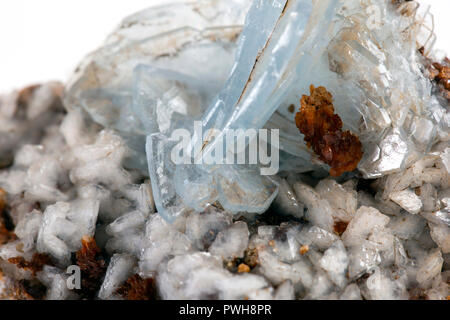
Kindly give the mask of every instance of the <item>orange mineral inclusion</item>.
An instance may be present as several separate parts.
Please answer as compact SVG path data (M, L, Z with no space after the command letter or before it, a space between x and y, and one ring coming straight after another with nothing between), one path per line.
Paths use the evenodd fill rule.
M296 125L304 136L304 139L308 146L318 155L320 160L331 166L330 174L336 178L346 172L350 172L356 169L358 164L362 157L362 145L358 137L349 131L342 131L342 121L338 115L334 113L334 108L332 102L332 95L323 87L315 88L312 84L310 87L310 96L303 95L301 99L301 107L295 118Z

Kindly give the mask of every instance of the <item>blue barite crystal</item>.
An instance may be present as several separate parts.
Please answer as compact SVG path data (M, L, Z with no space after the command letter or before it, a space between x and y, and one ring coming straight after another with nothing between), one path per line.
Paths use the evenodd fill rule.
M280 169L301 172L317 169L319 165L311 162L311 155L295 125L291 105L298 109L301 94L309 94L309 85L324 86L333 94L334 105L345 127L358 135L364 147L364 157L359 166L360 171L369 179L404 169L409 158L429 148L438 128L445 126L434 115L442 113L443 107L431 99L431 86L417 67L417 28L411 28L412 20L388 8L391 4L384 0L363 1L357 0L266 0L201 0L193 3L170 5L144 11L127 19L109 38L106 45L85 60L72 80L66 95L66 106L84 108L96 122L119 131L135 152L133 161L128 164L145 170L145 153L157 210L164 218L171 221L186 210L201 211L216 202L232 213L244 212L261 213L268 208L278 192L277 180L260 174L259 165L206 164L205 158L219 148L228 129L241 130L266 128L279 130ZM186 129L194 138L188 146L188 161L184 164L174 164L170 155L179 141L172 136L176 129ZM379 6L384 23L373 24L368 6ZM202 136L209 129L216 129L220 134L208 137ZM195 130L193 123L200 120L201 131ZM229 154L227 148L223 153L224 158Z

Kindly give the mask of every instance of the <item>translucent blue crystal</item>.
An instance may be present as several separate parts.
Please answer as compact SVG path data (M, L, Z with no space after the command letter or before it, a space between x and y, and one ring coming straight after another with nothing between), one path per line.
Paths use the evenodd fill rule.
M185 208L180 198L176 193L174 177L175 171L175 166L172 161L170 155L172 149L175 145L177 141L170 141L167 137L160 133L156 133L147 137L146 150L148 158L148 166L156 209L165 219L171 222L175 220L178 216L184 212Z
M213 127L220 130L233 129L262 128L273 115L293 89L307 88L311 83L312 68L318 64L318 57L322 56L328 42L323 40L332 22L339 1L321 1L313 4L309 1L290 1L287 2L263 48L256 57L247 57L247 50L240 49L244 57L241 63L239 57L234 70L243 77L235 82L232 76L229 81L229 87L224 87L223 96L232 95L234 99L223 99L220 95L204 117L204 130ZM302 145L297 149L288 148L281 144L282 149L301 157L310 157L305 147L298 138L298 130L292 120L292 114L290 119L277 128L282 128L283 134L285 130L290 128L297 132L296 143ZM250 64L252 68L249 74L241 74L242 70L246 71L248 63L244 58L252 59ZM242 39L246 39L246 32L253 34L254 30L244 29ZM240 45L246 48L252 44L244 41ZM214 142L210 142L210 147L214 148ZM252 12L250 11L248 18L250 21ZM303 76L308 73L308 77Z
M261 175L258 168L246 166L225 165L220 167L218 174L218 188L219 202L227 211L234 212L239 212L264 213L269 207L278 193L278 183L266 176Z
M225 134L230 130L279 129L279 158L281 171L305 172L327 166L311 159L312 155L295 125L294 116L302 94L308 94L310 85L323 86L333 95L333 104L344 124L344 129L356 133L363 144L364 154L358 168L366 178L374 178L402 170L413 155L428 151L437 134L442 134L448 127L448 118L442 106L432 98L430 84L417 67L417 28L413 27L414 20L388 8L391 4L384 0L372 0L371 4L357 0L342 1L336 0L275 0L261 1L239 0L201 0L196 3L176 4L145 11L127 19L109 38L106 44L85 61L69 86L65 104L71 107L83 107L96 122L119 131L133 151L129 164L143 169L147 159L157 210L165 219L172 221L185 210L201 211L217 202L225 209L234 213L243 211L261 213L269 207L278 191L277 179L261 176L257 166L243 165L206 165L204 160L193 164L193 160L203 160L215 150L219 150ZM173 164L170 154L179 141L171 135L178 129L186 129L193 137L188 146L187 163ZM378 6L385 23L373 24L368 5ZM201 120L201 133L194 129L195 120ZM219 135L204 136L208 129L215 129ZM230 153L225 148L224 158Z
M251 0L202 0L194 2L171 4L148 9L126 18L121 24L108 38L103 46L88 56L79 66L67 85L64 102L68 108L83 108L92 119L105 127L114 128L127 138L134 155L126 165L147 172L147 166L141 165L146 161L145 152L145 135L154 132L151 128L153 119L151 105L147 106L145 101L140 105L137 80L143 72L139 71L142 65L168 73L173 72L179 73L181 82L189 76L201 79L209 90L208 94L214 96L220 89L227 78L233 62L236 38L240 33Z
M217 188L217 178L201 168L201 166L188 164L189 165L177 165L174 180L176 192L183 201L185 205L201 213L208 205L212 204L218 200L219 192Z

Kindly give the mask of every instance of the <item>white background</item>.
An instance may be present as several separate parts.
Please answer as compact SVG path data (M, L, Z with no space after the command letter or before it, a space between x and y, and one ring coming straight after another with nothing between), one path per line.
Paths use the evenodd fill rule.
M169 0L32 0L0 0L0 93L4 92L30 84L50 80L66 80L72 71L86 54L97 48L124 17L152 5L173 2ZM450 28L450 0L419 0L424 4L429 4L435 17L435 29L439 39L436 47L450 53L450 44L448 32Z

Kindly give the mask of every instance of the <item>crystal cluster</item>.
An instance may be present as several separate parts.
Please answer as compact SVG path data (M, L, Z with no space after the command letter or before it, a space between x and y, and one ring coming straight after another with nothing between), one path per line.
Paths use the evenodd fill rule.
M0 97L0 212L0 297L7 299L291 299L448 299L450 274L450 125L448 91L448 60L436 58L432 50L432 30L426 28L416 1L304 0L200 0L147 9L125 19L100 48L84 59L67 85L48 83ZM227 130L244 131L275 128L279 143L270 145L271 156L279 155L279 172L261 175L268 163L238 164L227 161L231 151L221 145ZM185 164L175 163L172 152L179 142L176 134L180 128L192 135ZM81 268L81 288L70 288L71 267ZM209 163L210 155L219 155L220 163ZM251 149L250 138L243 147ZM346 162L337 166L336 158Z

